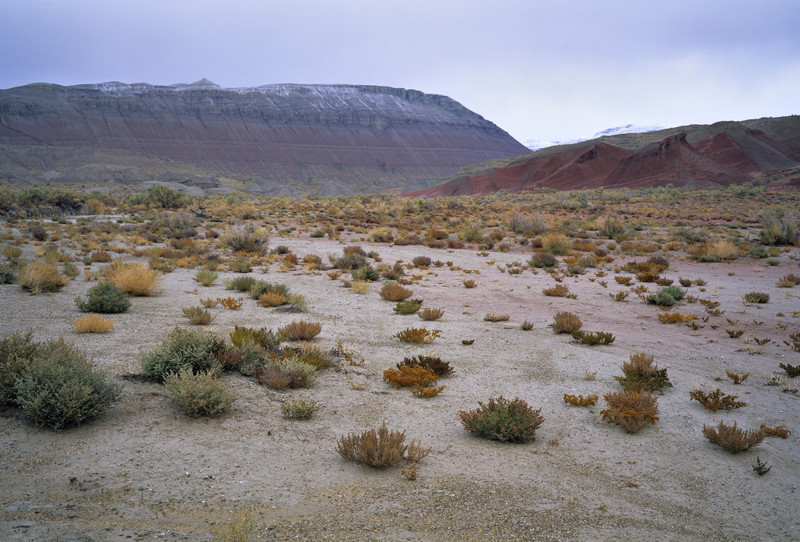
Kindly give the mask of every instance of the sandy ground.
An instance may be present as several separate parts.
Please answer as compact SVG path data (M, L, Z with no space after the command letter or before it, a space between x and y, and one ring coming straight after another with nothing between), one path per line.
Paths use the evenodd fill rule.
M675 261L665 276L706 279L705 292L692 285L689 294L718 301L725 315L710 318L701 331L657 322L658 310L631 295L626 303L613 302L607 294L627 289L613 282L615 263L606 266L607 276L590 281L596 270L563 281L578 297L574 300L541 295L555 281L546 273L501 274L496 265L527 260L529 254L434 250L419 246L399 247L361 243L389 263L423 254L481 274L433 267L411 289L427 306L444 308L444 318L433 323L395 314L376 286L359 296L322 272L255 270L252 276L286 284L307 297L310 312L300 316L262 308L249 298L238 312L215 307L216 321L206 329L225 335L235 324L274 328L301 317L323 323L322 333L313 343L328 350L337 338L356 347L363 366L340 365L323 372L311 389L276 392L234 373L224 378L239 396L231 412L222 418L193 420L182 416L160 385L121 378L140 371L139 358L176 326L188 325L179 308L198 305L198 298L226 296L223 272L214 287L202 288L191 279L195 271L177 270L165 276L163 295L136 299L128 313L115 316L115 328L105 335L77 335L69 319L79 314L72 300L93 285L79 277L57 294L30 296L15 285L0 286L0 333L35 330L37 340L66 336L124 384L123 398L102 417L78 428L55 433L26 425L18 411L6 409L0 417L0 539L9 540L209 539L212 525L229 521L235 509L249 508L257 525L252 537L264 540L650 540L787 540L799 538L797 485L800 481L799 396L765 384L780 362L800 363L800 354L783 347L783 340L800 329L798 290L776 288L776 279L798 269L785 253L774 268L751 258L724 265ZM634 435L601 420L602 399L595 408L565 406L562 394L604 394L620 389L614 377L630 353L651 352L675 385L659 396L660 420ZM378 426L383 422L432 448L415 482L403 478L398 467L380 470L346 462L334 450L338 436ZM531 444L504 444L476 438L462 428L457 413L499 395L523 398L546 418ZM409 355L437 353L457 369L440 396L423 400L384 384L381 373ZM735 456L707 442L701 427L722 420L750 427L784 424L793 431L787 440L769 438L750 451ZM587 330L608 330L617 337L612 345L588 347L551 331L552 316L561 309L579 313ZM737 394L747 407L714 414L688 398L690 390L703 384ZM314 398L325 408L309 421L289 421L280 415L281 402L298 397ZM298 255L340 253L343 245L331 240L280 239ZM408 345L391 336L408 326L442 329L442 336L429 345ZM769 292L772 301L759 307L743 305L740 295L753 290ZM726 370L752 374L742 385L716 380ZM726 336L727 317L746 331L739 340ZM757 455L773 469L762 477L751 469ZM701 304L679 306L679 311L706 317ZM484 322L487 312L509 314L508 322ZM761 348L745 341L753 337L773 339ZM477 289L463 288L466 278L477 280ZM525 319L534 324L530 332L519 329ZM584 380L586 371L597 371L595 381Z

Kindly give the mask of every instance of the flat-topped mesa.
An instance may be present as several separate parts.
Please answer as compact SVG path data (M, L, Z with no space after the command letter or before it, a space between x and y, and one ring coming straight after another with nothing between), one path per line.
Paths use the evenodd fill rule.
M197 164L215 171L254 176L277 181L290 180L321 185L330 180L342 182L352 189L370 191L383 187L447 176L468 165L492 158L507 157L525 153L527 149L497 126L448 97L407 89L362 85L307 85L289 84L227 89L204 79L194 83L165 86L113 82L70 86L35 84L0 91L0 144L86 147L127 151Z

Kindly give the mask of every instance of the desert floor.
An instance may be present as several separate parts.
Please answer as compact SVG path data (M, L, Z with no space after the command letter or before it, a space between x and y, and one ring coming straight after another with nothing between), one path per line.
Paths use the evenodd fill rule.
M226 272L208 289L193 282L194 270L178 269L164 276L164 292L157 297L134 298L130 311L116 316L113 331L102 335L76 334L70 320L80 314L72 300L94 284L79 276L57 294L31 296L16 285L0 285L0 334L34 330L37 341L65 336L124 385L123 397L105 415L78 428L56 432L27 425L18 410L6 409L0 415L0 538L5 540L210 539L212 526L228 523L237 511L248 510L257 525L252 537L261 540L760 540L795 540L800 537L797 487L800 482L800 401L797 394L768 383L781 362L798 364L800 355L783 345L789 334L800 332L798 288L777 288L777 279L797 269L798 248L781 255L775 267L749 257L715 265L674 259L664 276L706 280L703 292L694 284L688 294L720 302L721 316L709 317L702 330L658 322L659 310L631 294L626 302L614 302L607 294L630 289L615 283L613 268L631 257L562 280L578 299L545 297L541 290L556 283L547 272L502 273L497 267L529 258L530 248L507 253L392 246L355 239L342 243L326 239L272 239L299 255L340 253L346 244L358 244L390 263L423 255L454 264L406 273L423 275L410 287L426 306L444 308L444 318L434 322L394 314L393 304L379 297L380 282L358 295L321 271L254 269L251 276L285 284L308 299L308 313L298 315L260 307L248 297L240 310L211 309L217 319L205 329L225 335L236 325L273 328L301 318L322 322L322 332L312 343L328 351L337 340L348 344L365 363L356 367L339 358L309 389L275 392L235 373L223 377L238 396L231 412L218 419L189 419L179 412L162 386L124 376L141 372L139 358L177 326L189 327L179 308L199 305L198 298L231 296L222 284L235 274ZM675 385L659 395L660 421L633 435L600 419L603 398L593 407L566 406L562 394L604 394L619 390L620 364L637 352L652 353ZM335 450L340 435L379 426L382 422L431 448L414 482L402 477L399 466L378 470L344 461ZM498 395L523 398L546 419L530 444L506 444L480 439L463 430L457 413ZM425 400L383 383L382 372L409 355L436 354L456 368L440 396ZM773 437L736 456L710 443L702 434L703 425L722 420L749 427L786 425L792 432L786 440ZM585 329L614 333L614 344L589 347L552 331L553 314L564 309L580 315ZM747 407L713 413L689 398L690 390L703 386L737 394ZM300 396L317 400L325 407L309 421L292 421L281 416L280 403ZM399 330L422 326L443 331L441 337L426 345L405 344L392 336ZM754 290L770 293L770 303L745 306L740 296ZM700 303L677 306L677 311L708 317ZM733 385L724 370L751 375L742 385ZM752 468L757 456L773 468L761 477ZM484 322L488 312L509 314L507 322ZM732 319L745 334L735 340L726 335ZM467 290L461 281L472 277L479 285ZM528 332L519 328L525 319L534 325ZM752 338L772 340L760 347Z

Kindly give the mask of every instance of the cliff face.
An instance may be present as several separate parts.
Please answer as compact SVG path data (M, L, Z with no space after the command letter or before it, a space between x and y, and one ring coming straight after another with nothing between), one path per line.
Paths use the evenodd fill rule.
M369 188L450 175L462 167L491 158L506 157L524 153L528 150L501 129L448 97L389 87L337 85L273 85L250 88L225 89L204 80L190 85L157 86L142 84L109 83L66 87L46 84L36 84L0 91L0 145L34 145L112 149L197 164L214 171L253 176L268 180L323 184L331 180Z

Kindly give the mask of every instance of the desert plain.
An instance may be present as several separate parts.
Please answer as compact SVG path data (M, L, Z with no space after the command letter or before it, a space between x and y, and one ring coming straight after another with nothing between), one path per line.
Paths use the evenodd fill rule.
M0 425L0 538L6 540L212 540L238 521L251 520L253 540L792 540L800 537L797 506L800 471L798 379L787 379L779 364L800 364L788 336L800 332L800 287L778 287L781 277L798 272L798 246L765 247L759 242L761 201L757 198L741 205L722 190L716 216L687 217L626 209L627 215L612 206L587 215L580 210L543 215L550 229L564 231L572 246L553 271L527 265L542 235L515 234L506 224L515 201L509 196L484 207L499 209L495 217L482 216L481 233L503 230L496 244L407 244L376 241L364 219L338 220L325 206L345 207L351 200L333 199L296 213L255 206L252 217L196 223L196 240L220 255L217 281L207 288L193 280L202 261L163 273L160 294L133 298L130 310L114 316L114 328L103 334L77 334L71 320L81 315L73 300L95 285L105 263L79 263L88 252L104 247L115 261L148 263L148 249L167 246L169 235L146 243L128 233L175 211L141 211L38 221L51 235L45 243L31 241L24 218L0 223L4 246L17 243L31 260L50 243L74 258L80 273L58 292L33 295L16 284L0 285L0 335L32 330L37 341L64 338L83 350L122 388L122 396L106 413L77 427L58 431L31 426L18 409L3 408ZM308 389L273 390L233 371L221 377L238 398L221 417L192 419L181 413L163 386L141 377L141 358L177 327L192 328L180 309L198 305L200 298L243 297L239 310L212 307L213 321L202 329L226 338L235 326L275 329L299 318L321 323L321 333L309 342L333 360ZM621 364L640 351L651 354L673 384L657 393L658 421L633 434L600 418L605 394L620 391ZM413 481L401 474L402 463L381 470L346 461L335 451L339 437L383 424L430 448ZM365 283L361 294L348 287L349 273L331 273L331 262L349 246L361 246L374 266L398 263L414 297L445 312L437 321L397 313L379 293L386 280ZM505 443L478 438L463 428L458 414L500 395L524 400L545 418L531 443ZM420 398L384 382L383 372L409 356L439 356L456 370L439 382L447 387L433 398ZM654 256L669 260L662 279L690 279L685 300L665 311L644 301L659 285L638 281L622 267ZM250 220L270 234L269 251L251 258L252 271L242 274L227 269L230 256L220 242L227 228ZM304 313L259 306L250 296L225 289L225 282L242 275L284 285L307 300ZM769 437L746 452L733 454L707 441L702 428L724 421L748 428L786 426L789 438ZM443 202L390 203L403 209L422 239L433 226L423 218L427 208L454 218L441 227L455 240L463 220ZM588 346L550 327L560 310L578 314L585 330L612 332L613 343ZM691 390L716 388L739 397L747 406L713 413L689 398ZM310 420L291 420L281 414L281 404L301 397L317 401L321 408ZM686 248L729 240L738 253L718 261L703 261ZM410 326L442 331L428 344L403 343L394 335ZM630 243L601 236L598 226L610 214L620 216ZM563 394L599 395L596 406L566 405ZM698 317L685 323L663 324L657 316L671 311ZM570 270L565 258L593 255L594 266ZM543 289L564 284L575 298L546 296ZM768 303L745 303L742 295L755 291L770 294ZM752 469L757 458L772 468L762 476ZM418 256L430 257L432 265L419 267L410 263ZM303 265L305 255L319 255L322 265ZM735 385L725 371L750 377ZM297 264L283 265L284 254L296 254ZM223 234L218 240L204 234L212 227ZM631 276L630 285L618 284L614 276ZM489 313L509 317L495 322L484 320ZM728 335L728 328L743 331L737 339ZM623 301L611 299L619 292L630 292ZM649 288L640 298L633 290L638 286Z

